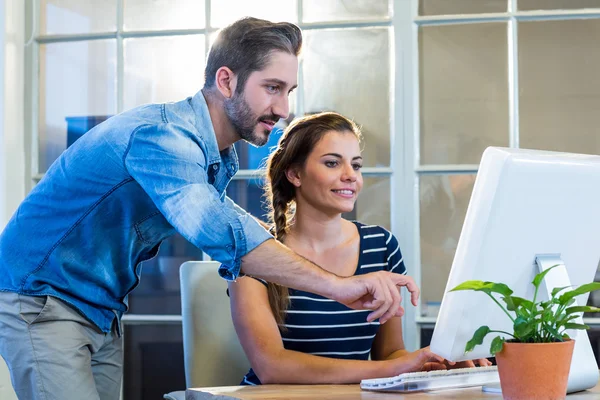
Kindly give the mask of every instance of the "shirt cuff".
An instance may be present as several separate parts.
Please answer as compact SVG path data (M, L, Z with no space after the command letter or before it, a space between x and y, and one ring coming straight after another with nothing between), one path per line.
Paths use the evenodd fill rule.
M222 264L219 268L219 275L226 280L231 281L235 280L240 275L241 265L241 258L267 240L273 239L273 236L269 233L252 217L248 214L238 216L241 228L234 228L234 235L236 243L236 253L233 261L233 265Z

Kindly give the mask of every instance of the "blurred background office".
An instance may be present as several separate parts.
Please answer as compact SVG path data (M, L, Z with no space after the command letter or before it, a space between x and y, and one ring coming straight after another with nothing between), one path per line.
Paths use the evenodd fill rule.
M290 99L294 115L334 109L361 124L365 139L365 187L350 218L385 226L399 237L408 270L422 286L422 301L418 308L406 307L405 340L411 350L428 343L443 293L482 152L486 146L508 146L596 154L600 154L600 0L1 0L0 15L0 229L62 151L94 125L115 114L144 103L176 101L192 95L202 87L205 57L218 29L245 15L300 24L305 35L297 90ZM126 400L159 398L163 393L185 388L178 270L182 261L203 259L203 253L177 235L164 243L157 258L143 264L143 281L130 297L130 310L125 319L125 369L123 396ZM242 169L228 189L228 195L257 216L264 214L259 166L281 133L276 131L265 149L238 144ZM0 362L0 398L11 397L7 368ZM600 319L588 316L594 350L600 346ZM225 292L218 301L228 302Z

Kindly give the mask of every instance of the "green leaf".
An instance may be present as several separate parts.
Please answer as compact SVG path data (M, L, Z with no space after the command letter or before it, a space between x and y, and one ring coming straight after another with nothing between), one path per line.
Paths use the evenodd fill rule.
M534 330L535 326L532 322L522 317L518 317L515 321L514 326L514 332L516 336L520 339L525 337L530 334Z
M600 308L589 306L576 306L572 307L566 308L565 312L567 315L578 312L600 312Z
M565 287L554 288L551 293L551 296L554 297L561 291L565 289L571 287L569 286L563 286Z
M545 310L549 309L552 305L552 302L550 301L544 301L539 303L539 306Z
M588 325L572 323L567 323L564 325L565 329L569 329L586 330L591 328Z
M487 282L473 280L471 281L465 281L449 291L463 291L467 290L480 291L487 293L498 293L504 296L509 296L514 292L506 285L501 283Z
M505 296L501 298L506 304L507 306L507 310L510 311L516 311L517 307L514 302L513 298L510 296Z
M541 318L543 322L547 322L545 323L551 322L555 320L554 315L551 309L546 309L542 314Z
M542 331L546 331L551 334L551 336L555 339L559 341L563 341L563 337L562 336L558 331L557 329L550 325L543 324L541 328Z
M570 321L571 321L580 317L578 314L573 314L571 315L566 315L560 318L556 321L556 324L557 328L564 325Z
M535 276L533 281L532 282L536 289L538 289L543 279L547 274L549 272L554 268L560 265L558 264L556 264L545 270L541 272Z
M512 295L513 291L505 284L501 283L494 283L490 282L491 286L490 291L493 292L498 293L504 296L508 296Z
M466 281L464 282L452 289L450 291L473 290L480 290L484 287L486 286L486 282L474 280L469 280L471 281Z
M570 300L579 295L600 289L600 282L593 282L591 283L585 284L578 287L577 289L569 291L560 296L559 299L561 305L567 304Z
M530 309L532 308L533 304L531 301L520 297L515 296L511 296L516 307L524 307Z
M505 339L498 336L492 340L492 342L490 348L490 352L493 356L494 355L502 350Z
M529 314L529 309L531 309L532 305L532 302L523 298L515 296L504 296L506 297L502 297L502 299L507 305L507 309L510 311L518 311L520 307L521 308L527 308L528 310L524 310Z
M481 327L477 329L472 338L472 339L467 342L465 349L465 353L467 353L471 351L475 348L476 345L481 345L486 335L490 332L490 328L487 326L481 326Z

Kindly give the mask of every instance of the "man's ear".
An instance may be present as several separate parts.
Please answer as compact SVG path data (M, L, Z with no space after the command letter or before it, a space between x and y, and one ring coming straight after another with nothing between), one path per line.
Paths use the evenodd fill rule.
M301 183L300 172L298 168L290 168L286 170L286 177L291 184L296 187L300 187Z
M237 77L232 70L227 67L223 66L218 69L216 73L215 83L218 91L226 98L230 98L234 95L237 82Z

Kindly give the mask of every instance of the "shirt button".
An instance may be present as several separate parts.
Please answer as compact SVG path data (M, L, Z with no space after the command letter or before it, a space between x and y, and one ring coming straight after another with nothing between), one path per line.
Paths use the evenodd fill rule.
M215 170L215 171L219 169L217 168L219 168L217 164L213 164L213 170Z

